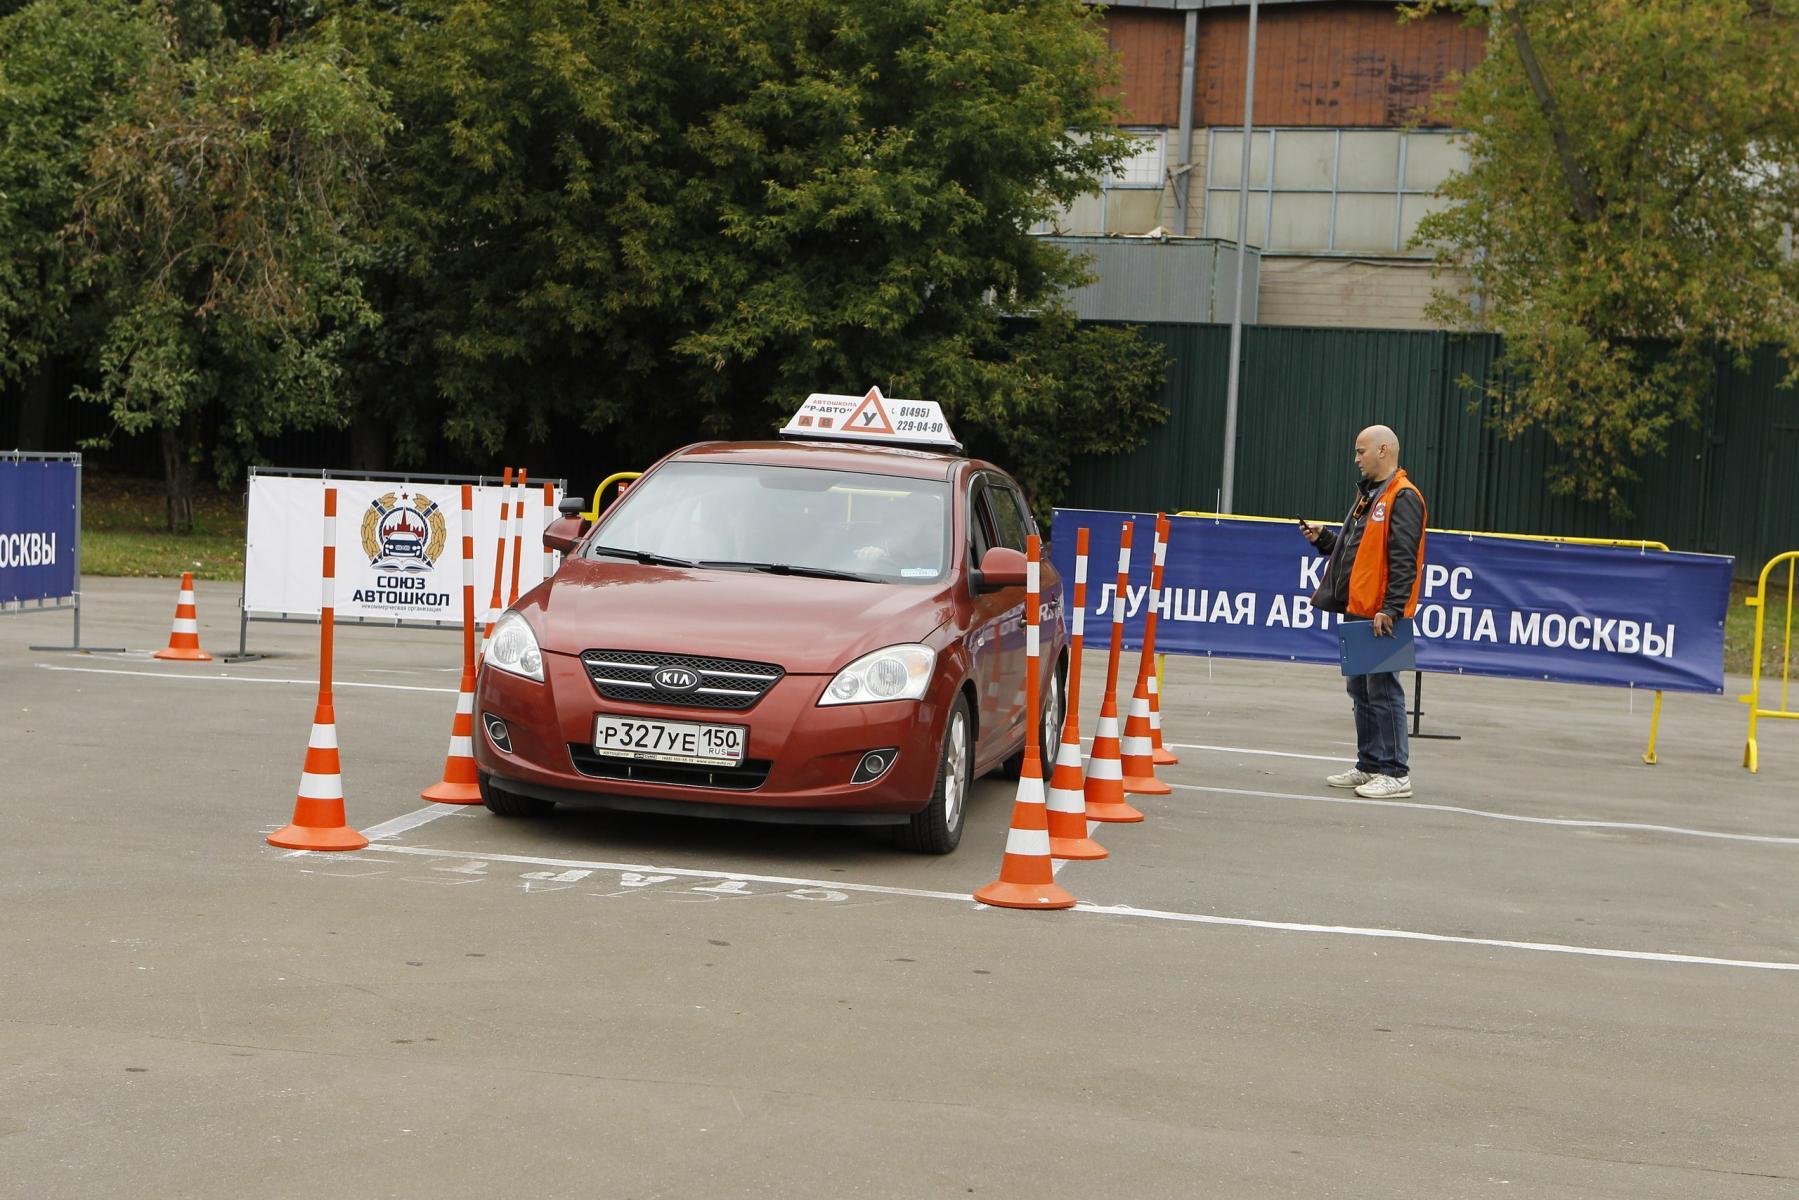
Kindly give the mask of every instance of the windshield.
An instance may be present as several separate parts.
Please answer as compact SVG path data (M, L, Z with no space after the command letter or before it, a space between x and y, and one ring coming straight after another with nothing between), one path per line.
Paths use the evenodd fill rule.
M927 582L941 579L948 563L948 489L947 482L794 467L672 462L632 486L588 543L587 556L672 560L704 566L837 575L883 582Z

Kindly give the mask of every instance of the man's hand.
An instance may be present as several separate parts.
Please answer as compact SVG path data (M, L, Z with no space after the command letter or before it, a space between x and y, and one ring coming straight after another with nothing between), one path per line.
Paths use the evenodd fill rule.
M1384 612L1379 612L1372 617L1372 625L1374 636L1383 637L1391 634L1395 623L1392 616Z
M1320 532L1319 527L1311 525L1301 520L1299 523L1302 534L1311 544L1316 545Z

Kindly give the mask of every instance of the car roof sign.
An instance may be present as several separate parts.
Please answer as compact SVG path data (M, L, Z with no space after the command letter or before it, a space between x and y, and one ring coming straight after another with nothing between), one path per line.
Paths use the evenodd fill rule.
M862 396L812 393L782 428L781 436L791 438L879 443L960 453L964 446L955 438L938 403L885 397L876 386Z

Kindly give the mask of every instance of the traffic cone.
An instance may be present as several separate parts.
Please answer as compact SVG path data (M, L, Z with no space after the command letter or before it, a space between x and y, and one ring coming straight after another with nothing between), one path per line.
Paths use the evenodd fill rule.
M1149 701L1152 753L1152 761L1159 766L1178 764L1181 759L1163 746L1163 732L1159 699L1160 689L1160 669L1149 677Z
M168 647L153 653L155 659L186 661L211 661L213 656L200 648L197 627L197 613L191 573L183 573L182 580Z
M347 825L333 705L321 700L316 708L294 811L292 823L266 839L270 845L289 849L322 851L359 850L368 846L368 839Z
M1125 597L1128 593L1128 577L1133 524L1126 522L1121 529L1119 561L1112 615L1111 641L1106 684L1092 750L1087 765L1084 789L1087 817L1093 821L1127 823L1144 821L1143 814L1125 801L1117 715L1116 688L1122 645Z
M465 483L462 487L463 560L463 670L442 781L420 792L423 799L441 803L472 804L481 802L476 765L472 755L474 693L475 684L474 519L472 486Z
M1067 711L1046 800L1051 856L1069 860L1094 860L1108 857L1108 851L1089 836L1085 799L1079 719L1081 673L1083 657L1089 530L1081 527L1077 533L1068 679Z
M1141 673L1130 706L1121 747L1122 789L1128 793L1151 795L1168 795L1172 789L1154 775L1150 733L1148 695Z
M998 880L972 892L975 900L999 907L1059 909L1072 908L1077 900L1054 881L1038 739L1039 633L1039 538L1034 533L1027 538L1027 588L1026 611L1027 658L1027 740L1011 824Z

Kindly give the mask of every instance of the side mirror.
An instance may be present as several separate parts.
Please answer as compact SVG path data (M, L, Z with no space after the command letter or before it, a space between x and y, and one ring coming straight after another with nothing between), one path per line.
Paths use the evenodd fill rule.
M580 516L578 508L575 514L565 514L552 521L543 531L542 539L545 549L565 554L572 552L587 531L589 523ZM565 499L562 504L565 510L570 501ZM572 502L578 505L582 502L578 499Z
M559 502L559 512L564 516L577 516L586 510L586 502L584 498L571 496L566 496Z
M973 579L973 589L976 594L985 594L1013 587L1022 587L1026 584L1028 563L1025 554L1005 547L993 547L986 552Z

